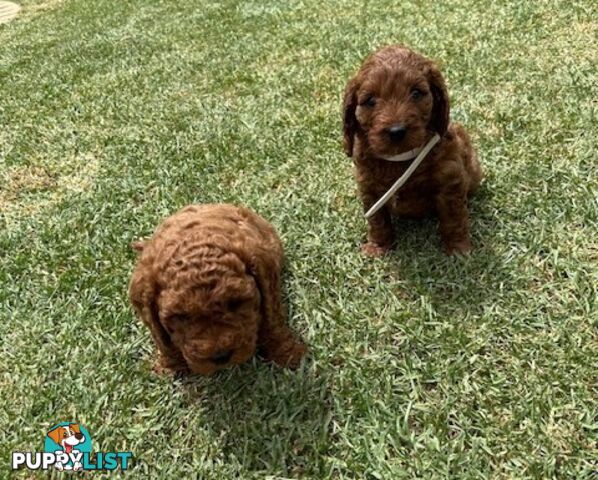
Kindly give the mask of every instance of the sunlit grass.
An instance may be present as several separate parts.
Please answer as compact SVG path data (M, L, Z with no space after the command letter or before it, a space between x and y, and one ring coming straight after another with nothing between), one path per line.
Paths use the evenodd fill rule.
M79 420L92 433L95 451L132 450L135 477L192 478L588 478L596 464L597 354L595 297L596 269L596 10L587 2L367 2L295 0L242 2L30 0L16 20L0 27L0 425L0 469L8 473L10 451L40 451L46 429L61 420ZM150 372L154 351L148 332L132 317L125 291L134 260L130 240L149 234L162 217L191 202L244 203L272 221L284 240L288 261L285 283L292 324L310 344L310 358L299 372L284 372L258 361L209 379L161 379ZM465 124L475 140L487 178L471 206L474 253L468 260L444 257L433 221L399 223L399 249L389 259L369 260L358 253L366 229L347 158L340 149L340 101L345 82L370 50L396 41L405 43L440 62L450 88L453 119Z

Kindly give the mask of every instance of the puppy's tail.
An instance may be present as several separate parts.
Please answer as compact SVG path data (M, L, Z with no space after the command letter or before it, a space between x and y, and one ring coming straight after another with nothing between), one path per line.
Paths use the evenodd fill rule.
M131 248L136 251L139 252L143 251L143 250L145 246L145 241L143 240L139 240L131 243Z

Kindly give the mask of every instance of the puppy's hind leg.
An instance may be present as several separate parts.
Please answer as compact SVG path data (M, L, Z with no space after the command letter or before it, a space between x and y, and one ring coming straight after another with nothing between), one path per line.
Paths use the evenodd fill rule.
M455 191L443 192L436 197L436 208L438 212L440 223L440 233L445 250L448 255L459 254L465 255L469 254L472 249L469 233L469 218L467 204L467 195L464 188L460 191Z
M470 196L474 194L479 188L484 175L480 165L476 151L471 147L469 156L466 160L465 166L470 180L467 194Z
M478 190L484 175L481 166L479 162L477 153L473 146L469 135L463 126L459 124L455 124L456 133L461 141L461 154L466 174L467 173L469 181L466 195L471 196Z

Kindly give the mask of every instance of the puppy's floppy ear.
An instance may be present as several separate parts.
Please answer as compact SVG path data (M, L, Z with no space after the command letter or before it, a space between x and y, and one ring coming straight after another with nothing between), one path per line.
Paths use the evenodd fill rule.
M246 265L247 273L253 277L261 297L261 311L263 324L271 324L284 323L285 319L285 315L280 296L281 279L280 277L282 258L281 251L273 246L272 250L256 249L251 256L248 257Z
M343 104L343 144L344 150L347 156L351 157L353 153L354 137L359 125L355 114L357 106L357 96L358 82L356 78L352 78L345 88Z
M79 425L73 423L68 426L76 433L81 433Z
M305 346L288 326L286 322L286 313L282 303L281 294L281 270L282 256L280 251L272 250L267 251L263 250L249 262L249 273L254 277L261 295L261 307L262 319L258 333L258 349L265 358L283 367L296 368L307 350Z
M432 62L429 66L427 75L433 97L433 109L431 119L428 128L442 136L447 132L450 119L450 107L448 94L444 79L440 71Z
M60 445L61 438L63 429L63 427L59 426L48 432L48 437L50 437L56 444Z
M156 300L159 293L159 290L153 279L153 273L150 266L142 260L134 270L130 284L129 291L130 300L138 317L148 326L150 330L155 343L160 352L166 357L172 358L177 356L178 350L172 342L170 336L161 323L159 319L158 308Z
M270 224L260 217L253 215L247 220L260 232L261 240L258 245L253 242L245 244L245 248L239 251L238 255L245 264L247 273L254 278L261 297L261 319L258 332L258 348L263 356L281 366L294 368L298 366L307 349L288 326L286 322L286 311L282 302L281 293L281 277L284 258L282 245L274 229Z

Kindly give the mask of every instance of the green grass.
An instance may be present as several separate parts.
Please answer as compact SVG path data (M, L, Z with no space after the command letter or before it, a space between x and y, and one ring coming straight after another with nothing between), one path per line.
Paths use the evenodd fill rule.
M95 451L131 450L135 456L132 478L155 478L439 478L590 478L598 462L598 346L595 297L597 280L596 123L597 8L584 1L503 2L463 0L452 2L352 2L340 0L206 1L29 0L18 19L0 27L0 474L7 477L11 451L42 451L45 430L60 420L78 420L91 431ZM244 203L272 221L284 239L288 260L285 282L291 322L311 346L310 358L299 372L286 372L257 361L211 378L174 379L151 374L154 349L147 330L135 320L127 302L126 287L134 261L130 240L150 234L162 217L191 202ZM434 221L399 223L399 249L386 259L370 260L358 253L366 229L348 161L340 149L340 103L343 86L368 51L400 41L439 61L450 86L453 120L463 122L474 137L487 178L471 206L474 254L465 260L442 255Z

